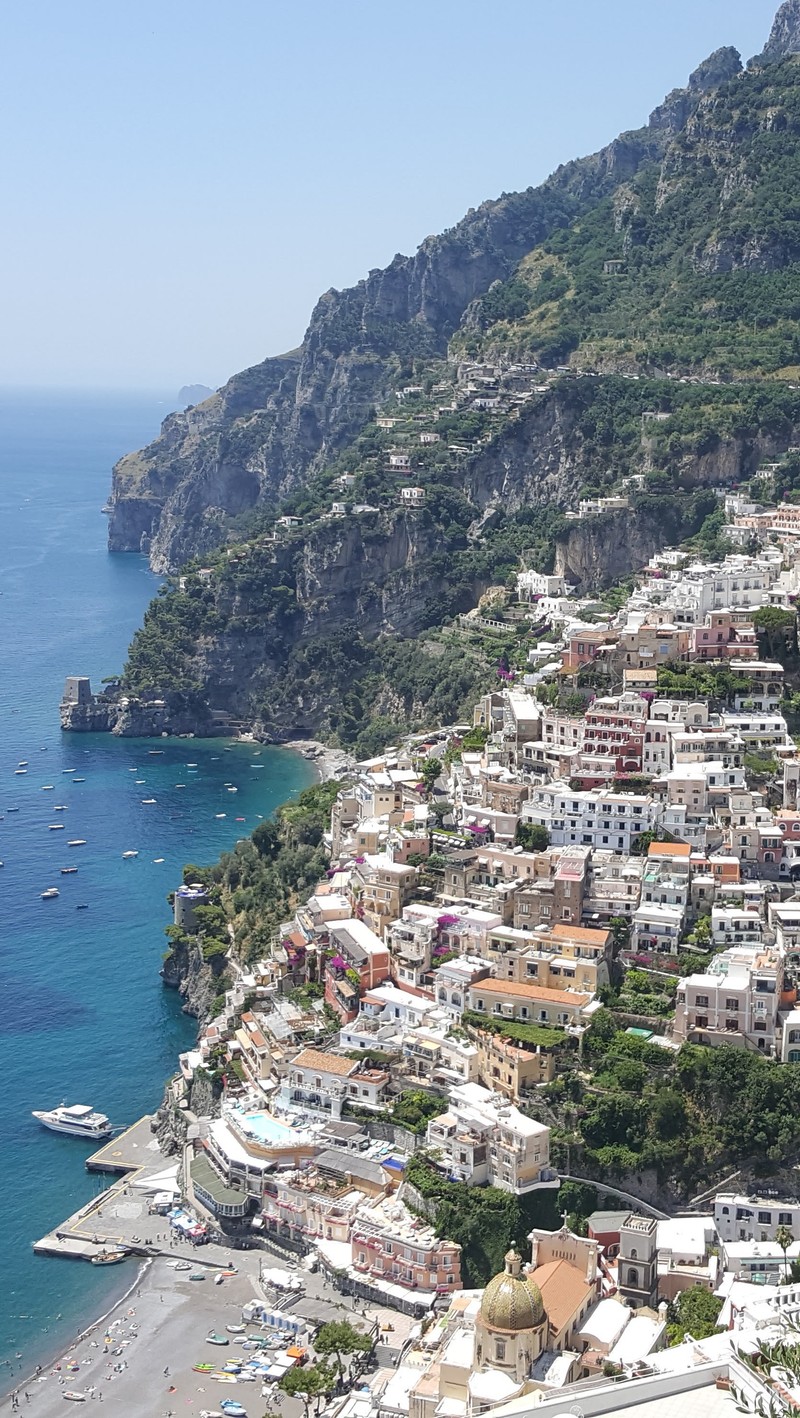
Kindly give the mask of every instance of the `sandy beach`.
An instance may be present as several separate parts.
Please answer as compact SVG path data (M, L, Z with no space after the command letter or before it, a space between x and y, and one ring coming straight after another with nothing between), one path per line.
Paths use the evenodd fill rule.
M189 1280L189 1276L203 1268L199 1264L190 1271L175 1271L175 1262L159 1257L141 1269L128 1295L105 1317L83 1333L59 1360L17 1384L19 1410L44 1418L96 1403L108 1414L140 1418L159 1418L170 1413L199 1415L203 1409L217 1410L220 1398L235 1397L260 1418L264 1405L260 1382L223 1384L191 1370L197 1362L224 1362L245 1356L231 1335L228 1347L211 1346L205 1338L211 1329L224 1334L226 1325L240 1322L242 1305L257 1295L258 1256L237 1255L240 1272L216 1286L211 1270L203 1282ZM70 1405L63 1399L64 1390L86 1393L85 1405ZM10 1394L4 1399L2 1412L13 1411Z

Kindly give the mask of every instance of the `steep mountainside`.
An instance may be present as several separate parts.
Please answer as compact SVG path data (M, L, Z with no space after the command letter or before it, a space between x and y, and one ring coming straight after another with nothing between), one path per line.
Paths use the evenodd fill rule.
M543 186L484 203L445 234L427 238L413 257L396 256L388 269L373 271L353 289L327 292L317 304L301 348L246 370L197 407L166 418L159 438L146 449L123 458L114 469L109 537L110 550L149 550L156 570L177 566L191 553L219 544L227 518L259 503L271 505L352 440L398 379L428 356L441 355L472 302L497 281L509 279L523 256L660 158L696 108L704 92L741 68L737 51L725 48L709 58L692 76L687 89L673 92L652 116L647 128L623 135L594 156L564 165Z
M743 70L736 50L719 49L654 111L646 128L623 136L597 155L562 167L541 187L486 203L453 228L350 289L321 298L300 349L245 371L200 405L166 419L158 440L114 469L110 548L149 548L154 567L170 570L193 558L185 578L158 597L132 647L123 688L137 696L183 694L285 736L300 731L328 733L351 743L369 713L398 724L435 699L442 712L457 712L475 678L492 666L491 652L472 657L467 677L456 672L457 654L438 629L473 607L487 588L505 584L520 563L563 570L577 585L600 588L640 566L662 540L699 533L714 544L714 488L748 481L761 463L800 442L800 0L786 0L763 55ZM632 499L627 518L576 526L563 520L578 498L623 489ZM421 634L418 668L402 649ZM438 657L450 689L430 669Z

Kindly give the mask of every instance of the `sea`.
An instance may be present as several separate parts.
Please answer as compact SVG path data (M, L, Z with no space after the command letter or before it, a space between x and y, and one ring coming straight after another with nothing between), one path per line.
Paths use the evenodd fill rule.
M65 675L89 675L94 686L123 666L127 645L159 583L142 556L106 552L106 520L100 511L110 489L110 467L120 455L151 440L172 404L160 395L0 390L0 1063L3 1096L0 1132L0 1392L60 1351L84 1324L104 1311L135 1278L134 1261L107 1272L76 1261L36 1257L31 1245L105 1185L84 1170L91 1144L45 1131L30 1114L65 1102L90 1102L121 1127L156 1109L179 1052L192 1044L196 1027L158 977L171 915L166 896L180 883L183 864L211 862L314 778L310 764L288 751L220 740L172 739L143 740L61 733L58 709ZM44 901L40 894L53 886L60 896Z

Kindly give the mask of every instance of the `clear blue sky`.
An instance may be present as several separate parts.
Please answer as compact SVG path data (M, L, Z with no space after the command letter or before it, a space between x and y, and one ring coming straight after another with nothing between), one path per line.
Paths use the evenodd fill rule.
M716 46L732 42L746 59L763 46L778 0L435 0L192 0L27 0L4 8L0 82L2 226L0 383L175 387L185 382L220 383L235 370L300 343L313 302L326 288L345 286L458 219L482 200L541 181L558 163L596 149L620 131L641 124L655 104Z

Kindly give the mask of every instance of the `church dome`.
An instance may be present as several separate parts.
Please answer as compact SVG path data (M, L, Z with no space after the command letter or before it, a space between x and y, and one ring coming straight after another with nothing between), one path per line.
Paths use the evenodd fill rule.
M524 1279L520 1273L521 1266L520 1257L514 1250L510 1250L505 1257L505 1270L491 1279L484 1291L480 1308L480 1319L488 1328L512 1332L517 1332L537 1328L544 1322L545 1314L541 1293L531 1277Z

